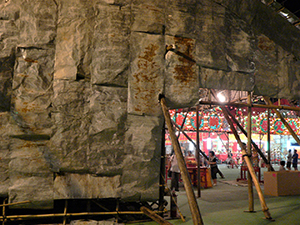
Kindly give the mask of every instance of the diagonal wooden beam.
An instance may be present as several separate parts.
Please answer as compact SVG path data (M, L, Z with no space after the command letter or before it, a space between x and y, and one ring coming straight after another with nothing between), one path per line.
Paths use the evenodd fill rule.
M270 165L270 161L266 158L264 154L252 139L251 142L253 146L261 157L266 164L268 168L270 168L271 171L275 171L271 164ZM245 136L248 137L247 134L246 130L243 127L231 113L228 108L225 107L225 109L234 122Z
M179 125L178 125L173 121L171 121L176 128L181 131L184 136L195 146L196 149L197 147L197 146L195 142L189 137L183 129L181 129ZM200 149L199 150L199 151L203 156L206 160L209 160L206 154Z
M299 138L288 123L286 121L279 111L276 109L272 109L281 120L285 126L289 131L290 133L296 141L298 144L299 146L300 144L300 140ZM273 105L269 97L265 96L264 97L265 102L269 105Z
M187 196L190 210L191 212L194 225L202 225L203 223L202 219L198 205L194 191L192 185L188 171L186 166L185 161L175 134L173 125L172 124L169 112L166 103L164 95L160 95L159 98L161 106L165 120L171 139L172 144L177 160L181 175L183 181Z

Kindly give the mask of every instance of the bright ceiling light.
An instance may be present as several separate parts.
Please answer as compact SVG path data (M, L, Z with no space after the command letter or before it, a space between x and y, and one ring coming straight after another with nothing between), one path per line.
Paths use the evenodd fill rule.
M219 92L217 95L218 98L220 102L225 102L226 100L226 98L222 92Z

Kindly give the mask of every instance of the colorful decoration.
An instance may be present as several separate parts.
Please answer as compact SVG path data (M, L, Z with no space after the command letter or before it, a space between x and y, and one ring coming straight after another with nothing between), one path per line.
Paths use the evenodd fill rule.
M209 116L208 119L208 123L210 128L214 130L215 130L219 129L221 125L221 121L218 115L217 114L213 114Z
M264 119L261 119L260 124L260 129L263 133L267 133L268 131L268 122L266 118L262 118Z
M283 134L284 130L285 132L285 127L283 123L280 119L278 119L274 121L274 128L275 132L279 134Z
M230 130L226 120L222 114L222 110L218 107L216 108L200 112L200 125L199 127L200 131L210 132L217 131L225 132ZM267 134L268 130L267 111L263 111L252 115L252 132L254 133ZM273 134L289 135L289 133L280 119L276 118L275 115L271 114L270 123L270 133ZM195 131L196 127L196 112L189 112L187 116L186 120L184 124L183 130L188 131ZM288 117L293 116L293 118L286 118L286 120L290 125L297 135L300 135L299 122L300 124L300 118L296 117L293 112L291 112L284 114ZM240 123L246 130L247 120L246 109L235 109L236 118ZM180 127L185 117L185 113L180 111L176 112L176 119L175 116L175 110L170 110L171 117Z

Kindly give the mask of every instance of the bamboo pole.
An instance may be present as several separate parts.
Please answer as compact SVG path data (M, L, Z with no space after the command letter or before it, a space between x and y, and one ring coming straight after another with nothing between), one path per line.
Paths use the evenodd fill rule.
M166 124L168 128L172 143L179 167L186 192L190 209L191 212L194 225L198 225L198 224L202 225L203 223L199 208L196 199L195 195L187 168L186 167L184 159L177 140L176 137L172 124L164 96L160 94L159 99L160 97L160 102L165 119Z
M228 122L233 133L237 141L240 146L243 156L248 168L248 170L250 173L253 179L253 181L257 190L257 191L260 201L262 209L263 213L264 212L266 219L272 219L267 206L263 195L260 186L259 182L256 176L250 160L248 155L247 154L246 149L241 140L234 126L232 121L230 120L229 115L228 116L226 109L225 111L225 106L221 106L224 116Z
M228 105L226 106L244 107L248 107L250 106L256 108L261 108L278 109L283 109L295 111L300 111L300 107L286 106L280 105L282 106L274 105L270 105L254 104L250 105L247 103L242 103L224 102L210 101L205 101L201 100L200 102L199 100L199 104L208 105L216 105L221 106Z
M300 140L293 130L290 126L286 121L279 111L278 110L274 110L273 108L273 110L276 114L281 120L285 126L289 131L290 133L296 141L298 144L299 146L300 144ZM265 96L264 95L264 100L265 100L267 104L272 105L273 105L269 97Z
M164 180L165 184L165 186L166 186L169 193L172 199L176 206L182 221L185 222L185 219L181 212L179 207L175 199L172 194L170 189L168 187L167 183L164 178L164 176L162 173L161 176Z
M3 201L2 218L3 217L2 225L5 225L6 219L6 211L5 204L7 199L6 197Z
M248 194L249 208L249 212L254 212L254 207L253 188L253 184L252 177L249 170L248 170L247 174L248 188ZM251 141L252 127L252 123L251 119L252 111L251 107L248 107L247 130L247 135L248 133L247 140L248 138L247 147L247 153L249 156L252 155L251 146ZM251 94L249 91L248 94L247 101L250 106L251 104ZM249 158L249 159L251 163L251 158Z
M161 217L151 210L143 206L140 209L144 214L156 222L161 225L172 225L171 223L165 220Z
M186 134L184 130L183 130L173 121L171 121L174 126L179 130L180 130L185 137L195 146L196 149L197 147L197 146L195 142ZM208 158L204 152L199 149L199 151L203 156L207 161L208 159Z
M67 217L66 218L68 204L68 200L65 200L64 214L65 215L63 219L63 225L66 225Z
M30 201L21 201L23 202L9 203L4 204L4 202L1 206L0 204L0 207L5 206L9 206L23 204L30 203Z
M188 111L187 111L184 118L182 123L180 127L182 128L180 129L183 129L186 119L188 115ZM178 136L177 134L177 139L179 139L180 135L180 130Z
M199 106L197 106L196 109L197 110L196 115L196 147L196 151L197 167L197 190L198 198L202 197L201 196L201 184L200 167L200 146L199 127Z
M268 160L265 156L264 154L252 139L251 142L253 146L259 154L266 164L267 164L268 168L270 168L271 171L274 171L274 169ZM237 120L230 112L228 108L225 107L225 109L229 115L232 119L233 121L238 127L247 138L247 132L245 130Z
M46 218L57 217L61 217L68 216L66 217L75 216L90 216L109 215L116 215L120 214L125 215L140 215L145 214L141 211L120 211L118 212L89 212L71 213L65 213L67 214L61 213L42 214L28 215L10 215L6 216L6 219L13 220L32 219ZM163 213L160 211L155 211L156 214ZM0 219L3 220L4 217L0 215Z
M268 151L268 159L269 161L271 166L271 144L270 129L270 109L268 109L267 124L267 135ZM269 167L268 170L269 171L270 171Z

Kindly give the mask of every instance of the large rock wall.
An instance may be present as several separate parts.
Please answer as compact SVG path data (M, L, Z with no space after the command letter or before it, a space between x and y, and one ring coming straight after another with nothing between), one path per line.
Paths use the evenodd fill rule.
M1 0L0 5L0 181L0 196L8 196L11 203L31 199L30 204L15 207L52 208L54 199L83 198L120 198L130 201L156 200L158 196L161 141L162 115L157 94L164 93L171 108L193 106L199 100L199 87L243 90L276 97L299 98L300 72L297 51L298 45L289 46L287 42L281 43L276 34L280 32L277 24L268 24L262 19L263 26L257 22L257 18L271 18L286 26L292 26L258 1L208 0L169 0L165 1L155 0L140 1L130 0ZM287 27L291 37L296 37L299 32L295 27Z

